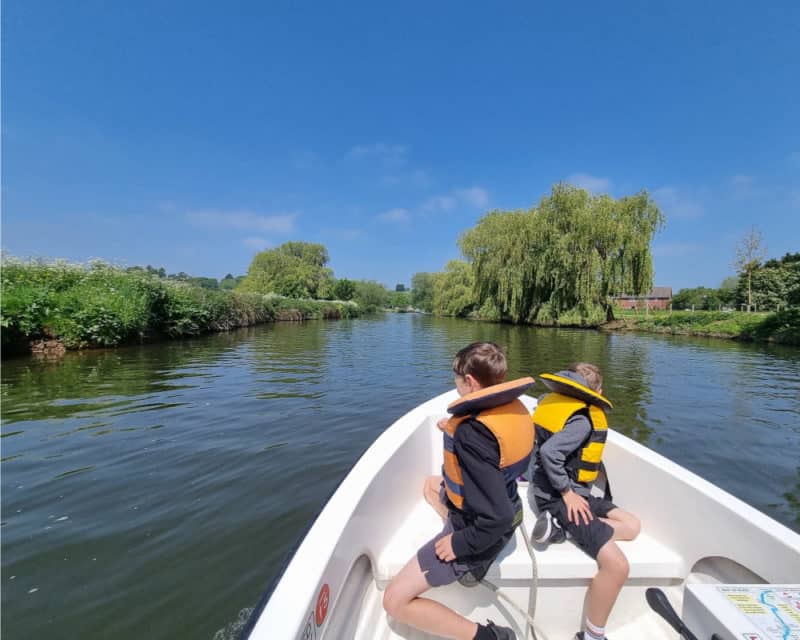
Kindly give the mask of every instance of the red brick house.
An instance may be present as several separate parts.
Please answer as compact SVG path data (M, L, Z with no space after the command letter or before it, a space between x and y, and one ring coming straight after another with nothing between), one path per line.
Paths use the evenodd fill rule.
M616 303L623 309L669 309L671 304L672 294L672 287L660 287L656 286L647 295L641 296L624 295L620 296L615 299Z

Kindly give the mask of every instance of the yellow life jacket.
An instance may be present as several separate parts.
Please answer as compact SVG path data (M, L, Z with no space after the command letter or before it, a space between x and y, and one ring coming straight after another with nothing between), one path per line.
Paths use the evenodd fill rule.
M562 393L554 392L546 395L539 402L533 414L538 449L554 434L562 430L569 418L579 411L584 411L591 423L592 431L583 446L567 457L565 468L572 479L580 483L591 483L597 478L601 465L603 452L608 432L608 423L604 410L595 404Z
M529 411L517 397L534 382L531 377L486 388L463 397L447 408L452 413L459 413L448 420L444 435L444 461L442 472L447 497L456 508L462 509L464 503L462 470L454 450L454 442L456 431L465 420L472 418L477 420L489 430L498 441L500 456L499 468L503 472L510 498L516 495L516 480L527 468L534 442L534 430ZM468 413L463 413L459 408L474 408Z

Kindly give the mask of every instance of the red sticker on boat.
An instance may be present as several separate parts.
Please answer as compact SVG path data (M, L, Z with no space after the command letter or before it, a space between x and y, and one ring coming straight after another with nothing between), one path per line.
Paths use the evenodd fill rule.
M315 612L315 621L317 626L321 626L326 618L329 604L330 594L329 584L325 583L320 590L317 601Z

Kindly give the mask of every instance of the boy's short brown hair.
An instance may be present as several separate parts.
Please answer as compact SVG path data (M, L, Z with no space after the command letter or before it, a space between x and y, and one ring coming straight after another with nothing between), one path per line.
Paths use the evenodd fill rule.
M453 370L455 374L461 376L472 375L482 387L486 387L501 383L504 379L507 371L507 364L505 352L500 346L493 342L475 342L461 349L456 355L453 362Z
M592 364L583 362L573 364L569 368L569 370L579 374L586 380L588 387L597 392L602 386L602 376L598 367Z

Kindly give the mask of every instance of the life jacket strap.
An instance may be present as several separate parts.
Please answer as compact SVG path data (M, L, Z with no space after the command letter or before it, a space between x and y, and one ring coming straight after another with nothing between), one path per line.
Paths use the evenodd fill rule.
M447 489L453 493L458 496L463 497L462 486L458 484L449 478L446 473L443 466L443 478Z
M589 439L589 443L604 443L607 441L607 437L608 433L607 430L597 430L593 429Z

